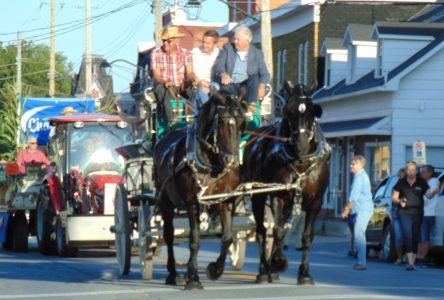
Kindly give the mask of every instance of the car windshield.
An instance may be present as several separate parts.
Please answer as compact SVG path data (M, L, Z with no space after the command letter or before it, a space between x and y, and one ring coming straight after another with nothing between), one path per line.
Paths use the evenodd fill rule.
M115 171L121 173L123 172L123 159L114 149L131 140L131 135L130 128L118 128L115 123L108 123L104 122L100 124L96 123L85 123L84 127L78 128L70 127L69 156L69 169L77 169L85 176L91 172L104 171Z

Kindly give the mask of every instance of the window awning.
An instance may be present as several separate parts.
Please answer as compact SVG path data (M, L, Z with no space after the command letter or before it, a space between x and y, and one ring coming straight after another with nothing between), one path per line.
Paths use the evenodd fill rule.
M334 122L322 123L320 124L325 136L328 138L351 136L374 135L391 135L391 118L387 116L388 117L383 117L364 119L342 121Z

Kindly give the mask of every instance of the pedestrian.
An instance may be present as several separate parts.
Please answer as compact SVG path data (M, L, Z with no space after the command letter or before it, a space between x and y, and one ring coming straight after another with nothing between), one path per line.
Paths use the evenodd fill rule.
M430 194L431 198L424 197L424 208L423 219L421 224L420 237L420 243L419 243L417 259L418 264L423 264L427 256L430 247L430 243L432 234L432 230L434 226L435 222L435 212L437 201L437 194L439 190L439 180L435 177L433 175L435 171L433 166L429 165L422 166L421 172L422 178L427 181L429 187L432 192Z
M296 237L295 250L297 251L301 251L302 249L302 235L304 230L305 224L305 219L306 215L305 211L301 210L299 214L294 216L291 216L291 220L286 225L285 223L286 230L286 234L284 242L283 250L288 250L288 248L291 243L292 238L293 236L293 232L296 231Z
M224 45L222 50L217 59L215 67L215 73L221 85L221 91L225 91L234 95L238 95L242 89L246 89L246 99L249 103L249 111L254 115L256 112L256 100L262 101L265 95L266 86L270 81L270 75L267 69L262 51L256 48L252 43L252 32L247 26L240 26L235 30L233 43L228 43Z
M404 260L403 245L403 236L399 219L398 210L399 212L399 205L396 203L392 202L391 212L392 222L392 226L394 237L394 244L396 249L397 259L394 264L399 265L405 262ZM397 173L398 181L406 176L404 168L400 168Z
M219 48L216 46L219 40L219 34L213 29L212 29L205 32L202 38L200 47L192 49L193 61L193 68L196 76L196 80L195 84L197 89L197 98L200 104L203 104L209 99L210 87L215 81L213 72L213 68L216 60L219 54Z
M349 212L356 213L356 221L354 225L354 242L357 253L357 264L354 265L354 269L359 270L366 270L366 231L368 223L373 214L374 208L372 197L370 181L368 176L364 168L365 168L366 161L364 157L360 155L355 155L351 162L350 169L354 176L349 199L342 214L342 218L345 219L351 214Z
M414 162L409 162L406 166L406 177L397 182L393 189L392 200L394 203L399 204L399 218L404 239L404 249L406 253L408 263L406 270L411 271L415 270L415 265L416 257L420 235L420 229L423 215L424 201L424 195L430 198L431 193L427 182L417 174L417 164Z

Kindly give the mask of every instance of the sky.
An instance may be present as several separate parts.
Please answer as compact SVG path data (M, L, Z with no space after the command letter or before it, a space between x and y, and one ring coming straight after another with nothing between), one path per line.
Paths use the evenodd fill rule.
M151 0L91 0L92 34L92 53L104 56L106 60L125 59L133 63L137 63L137 45L139 41L148 41L153 40L154 24L154 18L151 7ZM31 40L36 44L42 43L49 45L50 8L51 0L0 0L0 40L3 44L16 43L16 31L21 31L24 39ZM85 11L85 0L56 0L56 52L63 53L74 66L73 72L78 72L85 46L85 29L84 25ZM199 15L190 20L197 21L222 22L228 22L228 7L219 0L203 0L202 7ZM112 66L112 73L114 81L114 93L129 92L129 83L133 81L134 68L127 64L117 63ZM174 0L163 1L163 9L176 2ZM177 1L185 4L186 1ZM190 13L195 15L195 10Z

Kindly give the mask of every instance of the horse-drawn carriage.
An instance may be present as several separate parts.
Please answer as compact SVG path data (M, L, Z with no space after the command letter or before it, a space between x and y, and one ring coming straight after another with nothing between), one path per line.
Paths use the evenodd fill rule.
M328 175L328 164L329 150L316 119L321 113L319 107L313 105L306 89L286 86L289 94L284 112L285 125L271 125L255 131L247 131L246 106L241 95L237 97L216 93L193 115L178 114L185 121L185 127L167 131L162 137L157 136L152 140L125 145L116 150L125 158L125 183L117 186L115 200L115 223L111 230L116 234L115 243L121 274L129 273L132 246L138 246L142 278L152 279L153 259L162 243L166 244L168 252L168 273L166 284L177 284L179 280L174 257L173 244L175 238L189 238L190 258L186 276L186 289L202 289L197 272L197 255L201 236L221 236L221 251L217 261L209 264L206 271L208 277L214 281L222 275L227 255L231 258L233 267L238 270L242 268L246 242L257 237L260 248L261 264L257 281L272 281L272 274L287 269L287 262L282 253L283 228L285 221L301 209L309 210L304 242L304 261L301 265L299 283L308 283L311 279L308 273L308 248L312 238L312 226L321 204L326 182L324 175L318 187L314 186L321 171ZM264 220L267 200L274 213L274 219ZM251 217L252 213L245 202L251 197L257 225ZM316 200L307 206L305 199ZM273 223L274 229L267 231L267 224L270 228ZM150 132L156 133L156 128L149 128ZM304 187L312 189L307 195ZM160 124L157 120L149 124ZM277 175L272 167L278 168ZM301 157L298 151L305 151ZM266 176L261 173L268 169ZM189 226L183 223L187 219Z

